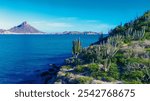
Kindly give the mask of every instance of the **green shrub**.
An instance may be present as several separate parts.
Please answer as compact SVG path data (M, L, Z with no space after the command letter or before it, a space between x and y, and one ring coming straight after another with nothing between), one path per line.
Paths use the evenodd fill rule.
M122 76L122 80L126 81L127 82L135 82L136 81L141 82L144 77L144 72L141 70L129 70L131 71L126 71Z
M96 71L98 72L93 72L89 75L96 79L100 79L101 76L102 78L100 71Z
M108 76L109 76L115 79L119 79L119 72L118 68L116 64L111 64L110 68L108 72Z
M141 84L143 83L139 80L134 80L130 81L124 81L125 84Z
M101 80L103 78L100 76L96 76L97 80Z
M92 82L93 78L89 77L80 77L75 79L79 82L77 83L84 84L90 84Z
M150 61L150 59L138 58L130 58L126 61L129 63L138 63L142 64L149 65Z
M107 72L103 71L101 71L100 74L101 77L107 77Z
M146 51L150 52L150 48L146 48Z
M62 66L62 69L71 69L73 68L69 65L65 65L67 66Z
M147 32L145 35L145 39L146 39L150 40L150 32Z
M71 76L69 75L72 73L67 72L65 75L65 77Z
M83 73L87 67L82 65L78 65L75 69L75 72L79 73Z
M143 72L138 70L136 71L132 71L129 75L130 78L135 79L133 80L140 79L141 80L144 76Z
M71 58L65 59L66 66L67 65L74 65L72 66L81 65L82 64L82 60L78 58L72 57Z
M127 59L126 58L123 53L119 52L115 55L116 60L117 58L117 63L124 65L125 65Z
M107 77L109 76L105 77L104 76L103 80L108 82L112 82L116 80L115 79L111 77Z
M150 68L147 68L143 70L144 76L143 80L142 81L143 83L150 84Z
M99 65L94 63L90 64L88 66L90 72L95 72L99 71Z

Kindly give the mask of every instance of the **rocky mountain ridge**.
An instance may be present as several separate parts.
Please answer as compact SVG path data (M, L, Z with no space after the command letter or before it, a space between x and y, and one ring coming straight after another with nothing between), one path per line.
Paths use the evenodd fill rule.
M39 31L39 30L35 28L30 25L25 21L26 22L24 22L21 24L17 26L11 28L7 30L1 29L0 28L0 33L3 34L37 34L41 33L41 34L45 32Z

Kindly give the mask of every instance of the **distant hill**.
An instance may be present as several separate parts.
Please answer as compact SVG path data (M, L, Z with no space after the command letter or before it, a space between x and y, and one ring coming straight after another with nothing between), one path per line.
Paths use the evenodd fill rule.
M101 32L97 32L87 31L83 32L75 31L66 31L62 33L65 34L86 34L90 35L99 34L103 34Z
M30 25L25 21L24 23L23 21L23 23L8 30L6 30L0 29L0 33L7 34L32 34L45 33L43 32L42 32L35 28Z

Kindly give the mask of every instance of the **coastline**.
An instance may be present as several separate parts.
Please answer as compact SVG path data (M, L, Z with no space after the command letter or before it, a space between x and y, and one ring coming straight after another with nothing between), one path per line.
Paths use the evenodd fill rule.
M6 34L0 33L0 35L102 35L100 34L58 34L44 33L45 34L41 33L12 33ZM107 35L109 34L105 34L103 35Z

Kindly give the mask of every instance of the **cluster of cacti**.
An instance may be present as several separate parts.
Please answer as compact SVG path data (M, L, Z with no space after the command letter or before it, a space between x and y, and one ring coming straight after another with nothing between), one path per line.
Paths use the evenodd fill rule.
M80 55L80 58L83 58L81 59L88 63L99 63L103 64L104 69L105 71L109 70L109 68L111 64L111 59L113 58L120 48L120 46L122 42L122 36L118 35L111 37L107 40L107 43L104 43L99 45L91 46L88 48L83 49Z
M136 73L139 74L139 70L141 75L142 73L142 76L140 80L138 77L137 75L136 78L137 79L138 79L144 83L150 83L150 65L146 65L139 63L128 63L125 68L126 68L126 73ZM134 75L136 74L132 74L130 75ZM131 77L130 79L132 79ZM127 71L128 71L129 72L127 72Z
M120 47L120 45L122 42L122 37L119 35L115 35L117 36L110 37L107 42L108 43L104 43L97 45L91 46L87 48L84 48L81 53L80 56L81 59L86 63L98 63L103 64L104 68L106 71L110 69L109 68L111 64L111 60L118 51Z
M125 31L124 38L125 42L127 39L128 41L135 40L140 40L144 38L145 32L145 27L144 27L140 30L135 30L131 27L129 28Z
M145 29L140 30L142 31L137 31L135 30L132 35L132 39L135 40L140 40L144 37L145 31Z
M132 37L131 39L131 36L133 32L133 28L132 27L128 28L125 32L124 39L126 41L128 41L126 40L131 41Z
M133 54L133 50L131 49L127 49L124 53L124 54L127 59L131 58Z
M106 44L102 44L107 48L104 49L107 49L103 52L105 53L104 58L104 68L106 71L109 70L109 66L110 68L112 58L113 58L120 48L120 46L122 42L122 36L120 35L115 35L117 36L110 37L107 42Z
M80 53L82 49L81 43L79 38L78 40L74 40L72 43L73 47L72 45L72 51L73 57L70 58L65 60L65 62L66 64L77 65L81 64L81 62L79 58L78 57L78 56Z
M144 15L144 19L145 21L149 21L150 19L150 14L149 13L150 11L147 11Z
M112 74L114 75L118 73L118 79L115 78L115 80L120 80L124 82L131 83L150 83L150 31L150 12L148 12L148 13L141 17L137 17L134 21L132 21L123 25L122 24L117 27L109 32L109 36L104 37L102 33L101 36L100 34L99 41L86 48L81 49L81 45L80 40L77 40L73 41L73 45L72 49L73 57L68 59L66 59L66 63L71 64L75 67L75 71L79 65L85 65L86 69L83 69L84 73L84 74L81 72L82 68L78 68L78 72L80 75L84 75L88 73L88 75L88 76L92 76L97 79L102 78L108 73L108 75ZM89 64L97 64L97 69L89 67L89 69L87 69ZM89 72L90 69L91 69L93 73L89 74ZM77 73L76 70L75 73Z
M150 69L146 68L145 67L145 71L144 82L146 83L150 83Z
M147 21L149 21L150 20L150 16L144 16L144 20Z
M132 69L141 69L147 67L145 65L138 63L128 63L126 66L126 68L130 71Z
M81 53L80 55L80 59L81 57L82 59L85 63L91 63L92 61L92 63L96 62L100 62L101 58L102 60L102 55L101 48L98 46L91 46L88 48L84 48Z

